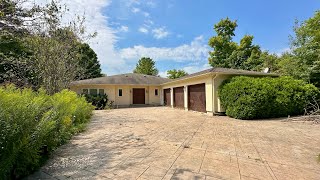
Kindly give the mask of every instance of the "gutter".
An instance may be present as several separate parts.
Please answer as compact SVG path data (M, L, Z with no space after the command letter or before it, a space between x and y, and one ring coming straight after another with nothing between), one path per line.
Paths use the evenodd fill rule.
M207 72L209 73L201 74L196 76L188 77L186 78L173 80L165 83L160 84L161 86L177 82L190 79L199 77L206 76L211 74L214 75L212 74L220 75L218 74L234 75L252 76L266 76L279 77L280 75L268 73L262 74L253 74L245 73L247 74L243 73L236 73L220 72Z
M177 82L180 81L181 81L194 78L199 77L206 76L214 73L212 72L207 72L209 73L202 74L195 76L185 78L181 79L178 79L164 83L160 84L161 86L164 85Z

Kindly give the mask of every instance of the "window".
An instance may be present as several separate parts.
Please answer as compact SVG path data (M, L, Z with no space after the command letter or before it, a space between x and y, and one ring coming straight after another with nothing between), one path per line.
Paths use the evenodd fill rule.
M89 91L90 95L97 95L97 89L90 89Z
M122 96L122 89L119 89L118 92L118 96Z
M104 95L105 93L104 94L104 89L99 89L99 95Z
M82 89L82 93L84 94L88 94L88 89Z
M155 89L155 96L158 96L158 89Z

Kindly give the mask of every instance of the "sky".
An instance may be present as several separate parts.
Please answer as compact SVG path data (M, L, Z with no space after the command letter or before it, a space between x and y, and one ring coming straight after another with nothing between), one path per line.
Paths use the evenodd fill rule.
M213 28L214 24L218 23L222 19L228 17L233 20L237 20L238 26L235 33L234 41L238 42L245 34L254 35L254 44L260 45L261 49L274 53L280 54L290 48L289 35L293 35L293 27L296 19L301 21L312 17L315 11L320 9L320 1L316 0L243 0L239 1L233 0L120 0L61 0L61 3L65 3L70 10L67 17L70 18L76 14L85 16L86 20L85 25L89 33L97 32L97 36L87 41L97 54L104 74L109 75L132 72L138 60L142 57L151 57L155 62L161 76L166 77L166 70L175 69L183 69L189 73L193 73L204 69L211 68L208 64L208 52L212 49L207 45L210 38L215 35Z

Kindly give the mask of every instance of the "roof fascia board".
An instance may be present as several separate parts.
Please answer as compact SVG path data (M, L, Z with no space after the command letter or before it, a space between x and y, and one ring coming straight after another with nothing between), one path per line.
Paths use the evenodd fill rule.
M202 77L203 75L203 77L207 76L211 74L213 74L213 72L207 72L209 73L201 74L199 75L186 78L174 80L172 81L160 84L161 85L165 85L178 82L181 81L188 80L189 79L193 79L198 77Z
M92 84L88 83L90 84L74 84L71 86L80 86L91 85L106 86L104 85L113 86L159 86L162 84Z
M166 85L182 81L186 80L200 77L204 76L204 77L211 74L214 75L212 74L216 74L219 75L217 74L232 75L236 75L253 76L272 76L277 77L280 75L266 73L264 74L258 74L242 73L236 73L220 72L210 72L208 73L202 74L195 76L190 77L172 81L160 84L162 85L160 86L165 85Z

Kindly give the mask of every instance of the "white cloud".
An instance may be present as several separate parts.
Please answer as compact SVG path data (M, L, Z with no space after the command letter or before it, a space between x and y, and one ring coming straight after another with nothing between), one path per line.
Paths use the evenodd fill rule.
M115 47L118 38L116 34L118 29L112 29L109 25L108 17L103 14L104 9L110 6L111 0L91 0L89 4L87 0L60 0L60 4L64 4L68 7L69 11L63 19L63 22L67 22L73 19L75 19L76 15L84 15L86 20L85 24L87 32L90 33L97 32L97 37L89 40L88 42L93 50L95 51L102 66L103 73L112 74L116 74L122 72L128 72L131 70L131 66L126 65L126 61L120 58L118 53ZM51 0L36 0L35 3L42 5L46 3L45 1L49 2ZM125 31L129 29L124 26L119 28ZM135 0L131 2L136 3Z
M159 27L161 28L156 28L152 30L152 31L154 38L159 39L161 39L166 37L170 34L169 33L165 28L166 27Z
M132 12L135 13L141 12L140 11L140 9L138 8L132 8Z
M148 29L144 27L141 27L137 30L140 32L146 34L148 34L149 30Z
M280 56L284 53L290 53L291 51L292 50L288 47L284 48L283 48L279 50L276 52L274 53L278 56Z
M183 67L182 69L188 73L189 74L195 73L203 70L211 68L212 67L208 64L204 64L202 65L194 65Z
M153 1L149 1L145 4L148 6L152 8L154 8L158 5Z
M163 71L161 72L160 72L157 74L161 77L167 77L167 71Z
M143 14L145 17L149 17L151 15L147 12L143 12Z
M129 31L129 27L127 26L122 25L119 29L119 32L128 32Z
M176 37L179 38L183 38L183 35L181 34L177 34Z
M174 68L176 69L180 70L179 69L183 70L189 74L195 73L197 72L211 68L211 66L210 65L206 63L207 64L193 65L189 65L179 68ZM157 74L160 75L162 77L167 77L168 74L166 73L169 71L161 71Z
M154 23L152 20L148 19L144 21L145 25L148 26L155 24Z
M150 57L156 60L171 60L179 62L187 60L192 61L196 61L205 59L208 57L208 53L209 49L208 47L204 42L203 36L199 36L194 39L190 44L185 44L175 47L170 48L166 47L145 47L141 45L136 46L128 48L121 49L119 53L121 58L124 59L137 59L141 57L146 56Z
M192 42L175 47L145 47L141 45L130 47L123 49L117 49L116 45L118 38L117 33L120 31L125 32L129 31L129 27L124 25L118 24L116 28L111 28L111 26L107 16L103 13L110 4L112 0L91 0L90 2L83 0L60 0L61 4L66 4L69 9L69 13L65 16L63 21L67 22L75 18L75 14L80 15L84 15L86 19L85 25L86 25L88 33L98 32L97 37L90 40L88 42L92 48L97 54L99 60L102 66L103 73L109 75L128 72L132 72L136 60L143 56L149 56L158 61L165 60L170 60L178 62L196 62L207 58L209 50L202 36L195 38ZM153 22L149 18L150 27L146 26L142 26L138 31L148 33L148 29L152 27ZM168 36L165 29L161 29L161 31L159 37ZM196 64L194 68L190 68L191 65L183 68L189 71L196 68ZM133 0L129 1L135 6L140 2ZM35 0L39 4L43 4L45 0ZM129 12L132 7L129 7Z

